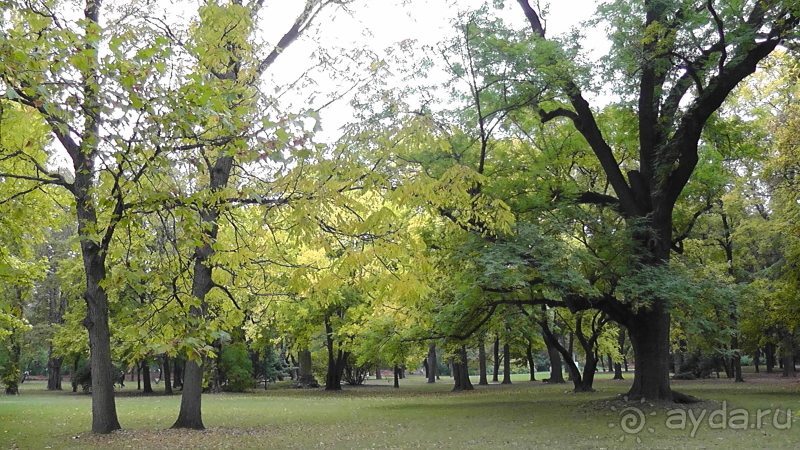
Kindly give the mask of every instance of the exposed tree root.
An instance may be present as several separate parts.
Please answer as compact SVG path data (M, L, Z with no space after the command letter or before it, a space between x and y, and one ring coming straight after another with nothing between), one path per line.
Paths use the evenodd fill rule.
M672 390L673 403L685 404L689 404L700 403L704 401L696 397L678 392L674 390Z

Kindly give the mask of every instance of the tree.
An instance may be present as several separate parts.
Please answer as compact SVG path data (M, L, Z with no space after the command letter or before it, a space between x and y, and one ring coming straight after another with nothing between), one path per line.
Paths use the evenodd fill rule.
M554 83L559 83L551 104L540 104L540 114L544 122L563 117L571 121L592 149L616 195L613 199L601 198L602 202L612 202L630 227L635 228L636 254L646 268L666 264L675 243L673 232L673 213L676 202L695 169L698 159L698 144L704 126L737 85L756 70L758 64L783 42L795 35L799 18L791 3L757 1L747 4L708 4L699 9L688 2L619 1L602 7L600 13L614 28L611 35L613 46L609 60L621 92L637 106L639 153L636 166L619 162L607 142L585 97L580 82L569 71L557 68L564 60L544 49L551 48L539 15L526 0L518 1L535 37L533 53L546 57L540 68L555 68ZM628 397L664 400L680 400L669 387L669 347L670 313L665 301L656 294L643 307L608 297L598 307L627 328L633 346L636 362L636 375ZM555 64L547 64L547 57Z

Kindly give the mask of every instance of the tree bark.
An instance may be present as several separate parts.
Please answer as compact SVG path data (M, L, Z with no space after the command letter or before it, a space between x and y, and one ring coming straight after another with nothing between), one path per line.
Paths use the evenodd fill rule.
M794 360L794 343L792 334L788 332L784 332L780 348L781 358L783 365L783 377L794 377L796 376Z
M474 388L469 377L466 347L462 346L460 350L457 351L452 363L453 371L454 385L453 392L473 390Z
M394 382L393 387L395 388L399 388L399 382L401 369L398 365L394 365L393 370L393 374Z
M550 376L548 380L545 380L549 383L560 384L566 383L563 377L563 368L559 351L556 349L555 344L550 338L551 334L545 331L546 326L542 326L543 334L543 339L547 348L548 354L550 361Z
M479 385L488 385L486 359L485 344L482 339L478 346L479 354Z
M500 350L499 352L500 346L499 337L496 337L494 342L493 353L494 358L493 365L493 371L492 382L499 382L500 357Z
M173 364L174 370L173 389L179 388L183 389L183 366L185 365L185 361L183 359L176 357Z
M510 344L504 342L503 349L504 371L503 380L501 384L512 384L511 377L511 372L510 349Z
M329 318L326 317L325 322L326 337L328 354L328 366L326 378L325 390L332 391L342 390L341 381L344 369L349 353L339 349L335 351L334 346L335 342L333 338L333 332Z
M428 343L428 351L427 358L429 370L427 374L427 383L435 383L438 364L436 353L436 347L435 343Z
M190 359L185 362L184 375L179 415L176 421L171 427L175 429L188 429L201 430L205 429L202 419L201 407L202 397L202 386L203 370L196 360Z
M303 388L318 388L320 386L313 374L312 365L312 354L309 349L305 349L298 352L298 373L297 386Z
M165 390L165 395L173 395L171 375L170 358L167 354L163 354L163 363L162 376L164 384Z
M47 390L62 390L62 374L61 369L64 357L52 357L52 344L49 345L49 355L47 367L48 367L48 377Z
M766 373L770 374L774 372L775 362L775 344L770 342L765 345L764 350L765 355Z
M532 350L532 344L529 339L526 351L526 356L528 363L530 374L530 381L536 381L535 374L536 369L535 366L535 362Z
M142 361L141 363L144 388L142 392L144 394L151 394L153 393L151 377L150 369L148 361Z
M668 401L673 401L673 394L669 384L669 340L670 318L663 305L659 303L648 310L641 310L626 324L633 349L635 362L634 381L631 388L627 394L629 399L637 400L643 398L652 400L656 399Z

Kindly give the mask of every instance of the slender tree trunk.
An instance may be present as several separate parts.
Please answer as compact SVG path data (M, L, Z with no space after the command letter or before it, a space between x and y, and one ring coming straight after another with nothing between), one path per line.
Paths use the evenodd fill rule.
M176 357L174 361L174 370L173 389L179 388L183 389L183 367L186 363L180 358Z
M500 368L500 350L499 352L500 346L499 337L496 337L494 342L493 353L494 358L493 365L493 371L492 382L498 382L499 380L498 376Z
M436 347L435 343L428 343L428 350L427 359L429 368L429 372L427 374L427 383L435 383L438 365L437 357L436 352Z
M479 385L488 385L487 373L486 358L485 344L482 340L479 344L478 351L479 349Z
M511 377L511 371L510 350L510 346L508 343L504 343L503 348L504 373L502 384L512 384Z
M394 385L392 386L395 388L399 388L399 382L401 369L398 365L394 365L393 370Z
M770 374L774 373L775 361L775 344L770 342L766 344L764 349L765 353L766 373Z
M759 373L760 361L761 353L760 348L757 348L754 355L753 360L755 369L755 373Z
M783 377L796 377L794 359L794 345L792 333L785 332L780 346L781 360L783 364Z
M146 361L142 361L141 363L143 379L144 381L143 386L144 384L143 394L148 394L153 393L149 363Z
M163 364L162 377L164 382L165 390L166 395L173 395L171 376L170 358L167 354L163 354Z
M325 390L342 390L341 381L344 369L349 353L341 350L334 351L334 346L335 342L333 338L333 332L329 318L326 317L325 322L326 337L328 353L328 368L326 378Z
M68 302L68 297L64 295L59 286L49 291L49 323L52 325L61 324L65 323L63 318ZM53 354L53 346L50 342L48 353L48 381L47 390L62 390L62 373L61 369L64 357L55 357Z
M732 359L732 363L733 367L735 382L744 382L742 373L741 356L739 347L738 332L732 336L731 341L731 345L734 351Z
M376 380L382 380L381 367L380 363L377 363L376 366Z
M532 350L532 344L529 340L526 350L526 356L528 363L530 374L530 381L536 381L535 374L536 369L535 366L535 362Z

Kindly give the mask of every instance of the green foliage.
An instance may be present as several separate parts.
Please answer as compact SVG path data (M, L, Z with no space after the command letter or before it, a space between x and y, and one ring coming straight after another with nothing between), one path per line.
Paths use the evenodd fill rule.
M224 382L223 389L229 392L243 392L251 389L255 387L255 380L253 376L253 367L246 344L240 342L236 342L222 347L221 358L219 366Z

